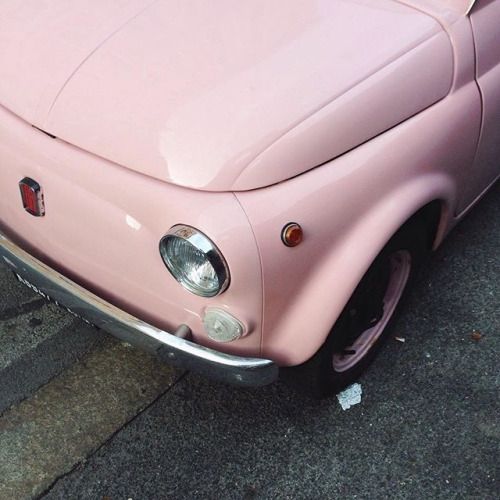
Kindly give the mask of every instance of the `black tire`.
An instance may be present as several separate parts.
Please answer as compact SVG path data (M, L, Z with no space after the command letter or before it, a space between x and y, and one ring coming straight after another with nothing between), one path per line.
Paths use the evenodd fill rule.
M408 223L398 231L380 253L355 290L330 332L324 344L310 361L298 367L292 368L285 377L313 396L321 398L336 394L355 382L371 363L383 344L389 336L395 319L408 290L428 252L429 246L426 236L425 226L418 219ZM396 295L390 292L395 290L395 277L399 260L403 259L406 270L399 278L401 291ZM369 338L370 332L379 332L376 337ZM361 343L362 348L354 349L356 341ZM370 341L362 343L367 334ZM390 296L390 307L385 307ZM350 355L354 357L357 361L349 360Z

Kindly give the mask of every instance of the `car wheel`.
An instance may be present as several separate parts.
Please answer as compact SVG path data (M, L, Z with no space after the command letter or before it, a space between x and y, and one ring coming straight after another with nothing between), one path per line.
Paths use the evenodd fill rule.
M355 290L318 353L308 362L297 368L299 375L291 377L302 389L317 397L325 397L338 393L357 380L373 360L377 352L390 334L394 319L409 286L427 253L428 245L424 226L418 220L404 226L391 240L379 254Z

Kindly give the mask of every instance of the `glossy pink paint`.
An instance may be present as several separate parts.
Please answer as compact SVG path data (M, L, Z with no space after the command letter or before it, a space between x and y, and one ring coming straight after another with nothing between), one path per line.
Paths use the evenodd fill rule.
M479 0L468 18L469 3L461 0L316 0L237 3L227 0L214 3L135 0L69 3L64 0L12 0L0 6L0 228L45 261L104 298L158 326L168 329L186 322L199 343L232 353L268 357L284 365L298 364L309 358L321 345L358 282L388 240L409 217L430 201L441 200L443 209L436 245L499 173L500 55L497 49L500 0ZM170 227L180 223L194 226L212 238L225 256L231 270L231 285L225 293L208 300L184 291L163 266L157 244ZM248 335L234 342L219 345L209 339L201 324L205 308L224 307L245 323ZM47 214L37 220L22 210L17 183L28 175L44 186ZM304 228L304 243L294 248L285 247L279 238L284 225L293 220ZM35 125L58 137L54 140L30 126Z
M224 346L226 351L236 350L243 354L258 355L260 348L262 297L260 266L255 241L247 219L233 194L196 192L161 182L110 163L41 133L0 107L0 226L18 241L58 269L111 302L158 326L171 329L184 322L192 328L196 339L207 345L213 344L203 331L202 316L208 305L228 309L245 323L249 335L235 344ZM217 239L217 244L229 263L231 274L231 291L209 300L192 295L177 283L164 266L158 250L159 241L170 227L185 221ZM35 178L44 187L46 214L43 218L31 217L20 204L18 181L25 176Z
M61 81L47 87L48 76L30 78L30 90L38 110L17 114L64 140L107 159L156 178L192 188L216 191L253 189L278 182L309 169L340 154L405 119L448 94L451 81L451 47L448 39L434 19L391 0L361 2L320 0L260 2L245 3L222 1L217 9L207 2L184 2L182 8L169 1L155 2L124 24L122 10L116 13L108 6L107 17L117 20L99 24L99 6L92 6L81 22L109 26L108 37L98 30L86 39L57 30L47 32L44 21L53 6L39 7L43 15L32 38L47 40L40 47L25 43L27 64L42 71L46 60L51 61L51 71L61 76ZM298 139L310 147L292 165L288 154L284 163L275 163L285 135L284 150L289 151L288 140L301 132L300 124L321 110L326 125L342 132L335 140L319 135L314 142L315 156L307 154L311 149L310 133ZM374 107L357 104L357 86L369 77L373 77L363 90L363 100L386 108L393 97L399 104L379 122L370 119ZM0 90L4 105L15 112L26 104L25 91L5 93ZM13 74L10 81L21 80L26 71L13 57L8 65ZM424 60L433 63L432 71L423 71L415 79L410 68L424 64ZM356 113L356 122L344 132L344 118ZM66 12L66 0L50 1L58 10ZM69 59L65 57L68 43L79 46ZM138 5L132 4L125 14L135 14ZM3 51L13 53L12 46L7 39ZM62 35L69 37L64 45L59 45ZM423 85L427 92L418 92Z

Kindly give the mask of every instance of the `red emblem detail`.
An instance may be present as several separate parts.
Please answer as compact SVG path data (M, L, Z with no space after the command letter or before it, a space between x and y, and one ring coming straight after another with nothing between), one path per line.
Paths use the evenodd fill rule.
M24 209L33 216L39 217L45 215L45 211L43 193L40 185L32 179L27 177L20 181L19 185Z

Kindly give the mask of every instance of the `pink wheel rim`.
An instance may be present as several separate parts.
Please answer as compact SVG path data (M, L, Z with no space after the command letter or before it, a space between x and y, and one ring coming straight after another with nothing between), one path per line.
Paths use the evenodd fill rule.
M349 350L350 354L334 353L332 360L334 370L338 372L343 372L348 370L357 364L369 351L381 335L393 314L400 300L408 280L410 274L411 264L411 255L409 251L401 250L390 255L389 260L390 271L389 280L383 300L383 314L379 321L372 327L362 332L353 344L345 348L345 352Z

